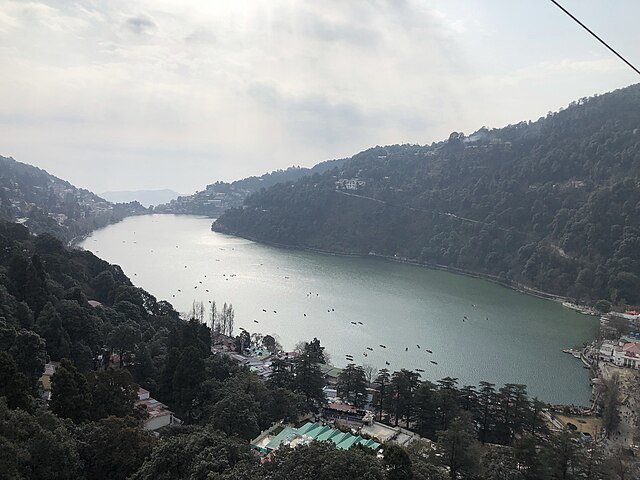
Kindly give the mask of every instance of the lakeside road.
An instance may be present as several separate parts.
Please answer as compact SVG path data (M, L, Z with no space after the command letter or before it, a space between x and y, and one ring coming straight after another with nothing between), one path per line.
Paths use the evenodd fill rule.
M640 413L640 405L638 401L638 389L640 386L640 372L629 368L618 367L609 363L600 363L600 378L605 381L610 381L617 377L617 382L620 390L619 407L618 411L620 418L620 423L616 431L610 434L609 439L612 447L618 445L629 447L638 443L637 440L639 431L638 426L638 416Z

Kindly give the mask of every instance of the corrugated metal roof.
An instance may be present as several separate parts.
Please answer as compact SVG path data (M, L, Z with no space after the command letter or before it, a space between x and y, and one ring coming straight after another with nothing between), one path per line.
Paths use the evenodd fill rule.
M318 423L309 422L297 429L289 427L285 427L281 432L270 440L265 447L269 451L277 449L285 442L290 442L298 437L304 437L319 441L328 441L334 443L336 447L345 450L349 449L354 445L359 444L369 448L376 449L381 445L377 442L359 436L355 436L348 432L343 432L337 429L322 425Z
M286 427L267 444L265 448L272 450L279 448L282 443L286 441L290 441L298 435L297 430L289 427Z

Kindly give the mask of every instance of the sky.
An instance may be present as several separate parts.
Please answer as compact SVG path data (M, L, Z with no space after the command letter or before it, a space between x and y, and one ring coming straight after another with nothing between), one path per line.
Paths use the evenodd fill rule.
M483 126L491 128L538 118L579 98L639 83L640 77L574 23L548 0L369 0L299 0L108 0L0 0L0 154L40 167L79 186L95 191L169 188L187 194L219 179L228 181L293 165L310 166L327 159L348 157L371 146L404 143L428 144L446 138L454 130L469 134ZM635 64L640 64L640 43L637 38L638 0L562 0L563 5Z

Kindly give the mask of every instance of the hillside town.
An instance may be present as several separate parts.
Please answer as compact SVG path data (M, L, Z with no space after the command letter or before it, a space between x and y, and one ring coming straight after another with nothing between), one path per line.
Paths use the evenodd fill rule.
M579 349L567 349L563 351L579 359L592 373L592 406L580 413L599 422L599 436L609 440L638 450L638 428L640 423L637 414L639 408L637 390L640 383L640 312L632 309L622 312L609 312L601 316L598 334L595 340ZM590 309L584 314L593 314L594 310Z
M637 439L636 399L633 390L640 377L636 371L640 369L640 333L629 331L639 324L640 312L631 311L624 313L609 313L601 318L601 335L608 336L580 350L568 349L564 352L572 354L594 372L592 406L560 405L545 405L540 414L550 432L560 432L566 429L577 433L582 442L599 444L610 450L621 445L640 451ZM406 429L394 424L393 419L386 415L383 421L378 421L379 386L374 382L366 382L366 401L358 407L348 398L342 398L340 392L345 370L328 364L322 364L320 368L323 380L322 392L326 401L316 414L307 414L293 422L277 422L251 441L251 445L266 462L277 449L284 447L295 448L313 441L325 441L333 443L337 448L348 448L357 444L376 450L384 444L397 444L405 447L415 442L421 443L424 448L435 450L436 444L412 430L416 425L407 424ZM238 339L225 335L215 335L212 351L215 355L223 355L243 365L266 381L271 377L275 362L295 362L301 351L281 351L278 344L272 349L271 335L251 334L243 330L247 343L239 344ZM616 412L611 419L604 418L610 408L604 399L612 384L619 384L613 407ZM590 308L585 314L594 314Z

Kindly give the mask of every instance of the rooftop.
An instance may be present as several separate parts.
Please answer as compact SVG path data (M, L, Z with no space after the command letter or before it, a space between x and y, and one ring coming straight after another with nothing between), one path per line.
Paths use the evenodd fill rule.
M135 403L138 405L144 405L149 416L149 418L154 418L172 415L172 413L166 405L152 398L147 398L149 399L139 400Z
M623 351L624 351L626 355L639 356L640 356L640 343L636 342L628 342L630 343L626 343L623 347Z
M375 450L380 447L380 443L370 439L366 439L358 435L354 435L319 423L308 422L300 428L286 427L281 430L278 434L269 439L266 445L264 439L258 444L254 444L263 454L277 449L284 445L292 447L308 443L312 441L321 441L330 442L340 449L346 450L355 445L359 444Z
M325 376L336 378L339 376L342 371L342 369L326 364L320 364L319 366L322 373Z
M339 411L342 412L348 413L357 414L357 410L354 406L344 403L340 401L335 401L333 402L328 404L326 408Z

